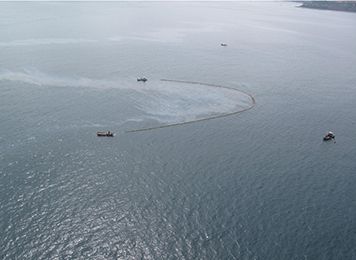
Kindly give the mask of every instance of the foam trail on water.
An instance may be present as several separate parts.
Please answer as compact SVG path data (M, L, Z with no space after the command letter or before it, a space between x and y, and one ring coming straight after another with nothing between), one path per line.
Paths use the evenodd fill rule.
M102 89L103 88L113 88L117 87L117 83L110 81L98 79L94 79L83 77L72 78L55 76L44 73L37 70L30 69L26 69L22 71L13 71L5 70L0 72L0 81L9 81L20 82L38 86L66 87L78 87Z
M251 97L234 89L224 88L206 84L192 84L188 82L160 81L150 81L146 84L137 83L135 79L129 81L117 80L96 79L85 77L72 78L55 76L41 72L37 70L24 70L22 71L0 71L0 81L7 81L20 82L37 86L46 87L68 87L72 88L76 87L103 90L107 89L130 90L125 92L127 99L131 104L144 113L146 117L164 123L172 123L203 119L209 117L245 109L251 105Z
M199 119L232 111L243 109L247 107L251 104L250 98L242 93L233 90L210 87L205 85L199 85L199 86L181 83L175 83L169 82L169 88L156 89L141 98L147 98L138 103L144 105L141 109L158 121L173 123L179 121L187 121Z
M46 38L42 39L32 39L16 40L4 42L0 42L0 47L6 47L27 46L35 46L43 45L64 44L70 44L87 43L91 43L96 42L96 40L84 39L61 38L60 38Z

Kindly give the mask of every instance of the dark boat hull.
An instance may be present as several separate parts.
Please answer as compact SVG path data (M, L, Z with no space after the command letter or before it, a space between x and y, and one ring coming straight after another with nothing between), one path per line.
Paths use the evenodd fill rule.
M330 136L326 136L322 139L325 141L329 141L334 139L335 137Z
M114 134L110 132L111 133L107 132L97 132L97 136L100 137L113 137L114 135Z

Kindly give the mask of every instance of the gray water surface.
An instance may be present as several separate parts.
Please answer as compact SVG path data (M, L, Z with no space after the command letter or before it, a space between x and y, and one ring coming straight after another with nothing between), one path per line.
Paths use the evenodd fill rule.
M161 2L144 3L112 2L17 2L1 2L0 10L0 259L352 259L356 259L356 141L355 137L356 111L356 15L352 13L312 10L297 8L295 3ZM249 100L236 92L204 86L161 82L162 78L203 82L231 87L252 94L257 102L253 109L238 115L181 126L136 133L125 133L130 129L187 121L230 112L250 106ZM336 133L336 142L324 143L321 136L330 129ZM96 138L95 133L100 130L110 130L116 133L115 138ZM140 84L135 79L142 76L150 78L146 84ZM220 47L221 42L227 43L228 47Z

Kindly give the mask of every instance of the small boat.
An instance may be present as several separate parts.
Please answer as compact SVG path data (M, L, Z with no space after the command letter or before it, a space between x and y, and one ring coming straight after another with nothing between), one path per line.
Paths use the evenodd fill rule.
M140 82L146 82L148 79L144 77L140 78L137 78L137 81Z
M335 139L335 136L333 132L330 131L324 136L323 140L326 141L327 141Z
M225 43L221 43L221 46L226 47L228 45Z
M114 135L114 133L110 131L99 131L96 133L98 137L113 137Z

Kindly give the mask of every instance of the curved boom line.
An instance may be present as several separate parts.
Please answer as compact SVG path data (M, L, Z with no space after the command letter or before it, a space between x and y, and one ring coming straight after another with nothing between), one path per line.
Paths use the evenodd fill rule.
M161 81L172 82L180 83L184 83L200 85L208 86L212 87L228 89L242 93L250 97L252 104L248 107L242 110L222 114L205 118L188 121L163 125L137 129L127 130L126 133L140 132L145 131L155 130L158 129L171 127L184 125L205 121L220 118L226 117L242 113L251 109L255 106L256 102L254 97L250 94L246 92L230 87L219 85L214 84L206 83L191 81L176 80L170 79L161 79Z

